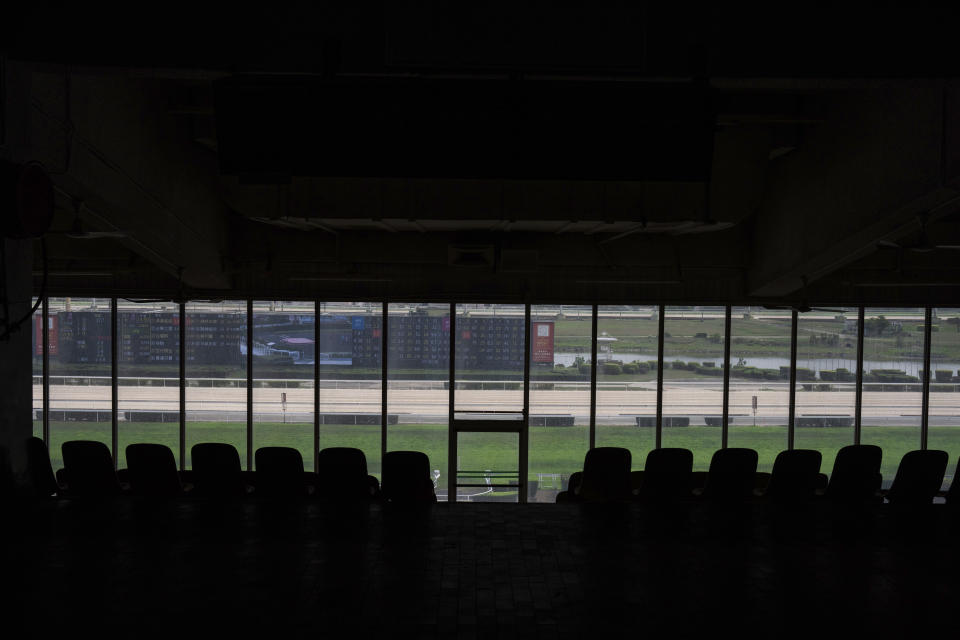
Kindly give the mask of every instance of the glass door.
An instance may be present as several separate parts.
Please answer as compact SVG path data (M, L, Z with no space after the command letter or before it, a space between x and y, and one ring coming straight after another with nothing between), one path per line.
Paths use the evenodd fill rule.
M521 304L458 304L451 311L451 324L453 357L452 378L449 390L451 437L449 443L448 472L453 484L446 496L437 496L448 501L491 501L526 502L529 395L525 383L529 363L526 356L529 328L529 308Z

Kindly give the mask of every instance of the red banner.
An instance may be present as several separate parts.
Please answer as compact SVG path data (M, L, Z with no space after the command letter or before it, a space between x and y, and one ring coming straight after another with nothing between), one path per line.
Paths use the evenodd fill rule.
M552 366L554 362L554 322L532 322L532 332L533 339L532 362L539 364L548 364Z

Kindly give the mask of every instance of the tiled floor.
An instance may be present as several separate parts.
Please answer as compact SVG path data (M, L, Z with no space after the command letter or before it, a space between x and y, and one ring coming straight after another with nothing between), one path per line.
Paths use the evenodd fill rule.
M536 638L672 637L731 629L746 635L826 637L843 622L865 626L867 635L886 637L907 626L930 628L954 623L958 596L960 521L941 505L920 512L900 513L885 505L860 512L819 507L787 514L756 505L730 509L696 505L666 510L636 505L573 505L441 504L414 512L377 506L335 508L318 504L220 503L193 501L166 504L122 498L113 502L53 501L9 508L5 534L4 582L15 587L2 627L32 629L40 636L71 636L88 626L100 637L185 636L233 637Z

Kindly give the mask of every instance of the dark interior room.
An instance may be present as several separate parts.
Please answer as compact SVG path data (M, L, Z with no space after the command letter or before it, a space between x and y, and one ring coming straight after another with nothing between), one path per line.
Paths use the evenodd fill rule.
M0 491L5 605L0 626L11 638L73 635L226 637L555 638L764 633L814 637L846 629L887 638L955 630L960 526L960 220L960 73L954 40L959 9L910 3L715 5L678 2L485 2L478 5L401 1L220 7L191 3L119 7L23 3L5 8L0 23L0 380Z

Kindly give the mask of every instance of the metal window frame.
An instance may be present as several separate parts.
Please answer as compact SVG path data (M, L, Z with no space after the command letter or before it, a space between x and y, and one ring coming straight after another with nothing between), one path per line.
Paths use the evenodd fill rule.
M254 376L253 367L253 299L249 297L246 301L246 337L247 343L246 372L247 376L246 385L247 412L246 419L246 469L249 471L253 469L253 449L254 443L253 420L253 380Z
M597 343L598 337L598 314L599 304L593 304L592 309L591 338L591 364L589 423L588 448L592 449L596 447L596 416L597 394L597 378L598 364L597 357L598 347Z
M119 459L119 450L118 404L119 400L118 379L118 324L118 297L111 297L111 404L111 449L115 468Z
M857 445L861 444L862 429L862 406L863 384L864 348L864 341L865 306L858 306L857 332L858 336L855 393L855 411L854 434L854 444Z
M921 418L920 449L925 451L928 447L929 433L929 404L930 386L932 374L931 367L932 313L932 307L926 306L924 312L924 335L923 358L923 369L921 377L922 383L922 401Z
M385 299L380 301L382 322L381 323L381 433L380 456L381 454L381 465L383 459L387 452L388 424L388 388L389 342L388 338L389 332L389 301Z
M523 418L519 436L519 479L518 502L525 505L528 501L529 436L530 373L532 352L532 330L531 305L528 301L524 307L524 348L523 391L523 406L522 410Z
M658 347L657 370L656 409L655 434L655 448L662 448L662 430L663 408L663 374L665 313L666 305L661 303L658 307Z
M451 302L449 306L449 320L450 331L448 349L448 362L449 366L448 379L448 426L447 430L448 438L447 499L448 503L455 503L457 491L456 483L457 463L456 457L457 449L455 426L455 388L456 384L455 377L456 372L455 353L455 346L457 331L456 303Z
M42 428L41 436L49 451L50 437L50 427L49 422L50 406L49 373L50 369L49 362L49 306L48 297L44 296L42 303L42 373Z
M179 364L179 467L183 471L186 467L186 302L182 299L179 303L179 348L178 352Z
M723 388L723 397L721 443L721 449L727 449L729 440L729 403L730 381L730 351L732 316L732 307L728 304L725 308L724 331L724 355Z
M798 333L799 313L794 308L791 312L791 329L789 390L787 436L787 450L793 450L795 442L796 401L797 365L796 367L797 355L797 337Z
M313 463L314 473L319 473L320 430L320 419L319 406L320 400L319 377L319 359L317 355L320 342L319 329L320 325L319 316L320 303L319 299L314 299L314 360L313 375L314 387L313 400L314 404L313 411L313 449L312 454L314 459Z

